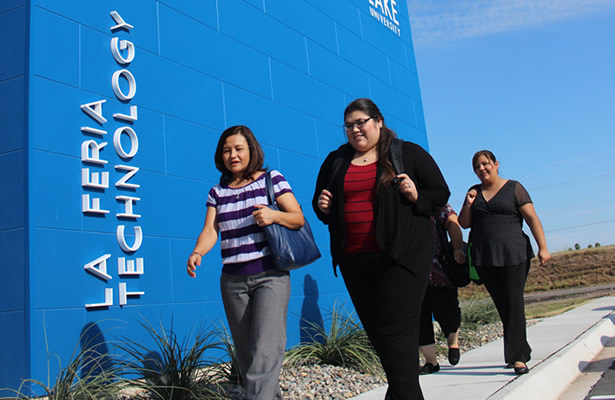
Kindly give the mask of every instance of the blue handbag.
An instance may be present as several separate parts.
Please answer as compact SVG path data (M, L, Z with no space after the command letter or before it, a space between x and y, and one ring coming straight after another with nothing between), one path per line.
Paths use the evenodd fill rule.
M278 224L271 224L262 228L272 253L274 263L277 270L288 271L302 267L311 263L322 256L316 244L310 227L306 218L304 224L300 229L296 230L287 228ZM272 209L279 210L275 200L274 190L269 170L265 176L268 201L268 206Z

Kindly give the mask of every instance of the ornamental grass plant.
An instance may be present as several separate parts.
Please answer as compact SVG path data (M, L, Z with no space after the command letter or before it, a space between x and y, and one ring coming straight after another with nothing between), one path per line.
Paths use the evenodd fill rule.
M309 328L309 340L294 347L286 352L284 364L289 367L314 364L340 366L353 369L360 372L374 375L383 376L383 372L380 365L379 359L364 330L355 319L353 314L346 312L344 308L337 305L334 305L326 320L325 326L329 325L328 331L325 327L310 322L306 323Z
M24 399L38 397L41 393L47 400L88 400L111 399L116 398L125 383L121 377L123 366L108 353L109 342L105 341L102 333L96 324L89 324L83 329L80 339L71 356L69 363L64 368L58 354L50 353L46 329L44 333L48 364L48 375L46 384L36 379L24 379L18 390L5 389L15 393L14 399ZM52 385L50 373L50 364L53 357L58 361L59 370Z
M242 385L243 383L239 367L239 363L235 347L230 334L224 325L223 325L215 331L219 342L225 351L228 362L219 364L218 367L218 375L220 382L227 382L232 385Z
M481 298L474 297L464 302L461 306L461 330L471 329L481 325L485 325L499 321L499 316L496 308L493 302L490 298Z
M225 398L223 391L219 384L219 360L210 356L210 353L218 353L222 348L220 343L216 339L216 331L211 329L205 330L201 329L180 340L174 331L171 322L171 328L167 330L161 325L158 330L146 321L138 321L154 341L154 350L139 342L126 338L117 347L129 355L130 360L124 363L127 373L138 378L131 382L137 389L134 399L178 400L219 399Z

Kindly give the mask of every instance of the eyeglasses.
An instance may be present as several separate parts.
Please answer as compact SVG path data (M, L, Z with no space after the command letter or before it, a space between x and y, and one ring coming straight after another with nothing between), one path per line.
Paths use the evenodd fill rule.
M344 131L349 132L353 131L355 127L360 129L364 127L367 122L372 119L374 117L370 117L366 119L360 119L356 121L353 123L348 124L344 124L343 127Z

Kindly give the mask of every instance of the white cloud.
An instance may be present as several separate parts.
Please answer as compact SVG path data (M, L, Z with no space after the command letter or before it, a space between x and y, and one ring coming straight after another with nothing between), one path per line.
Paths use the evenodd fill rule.
M433 42L460 38L480 36L498 32L514 30L577 17L615 7L615 0L430 0L407 0L413 37L415 42Z

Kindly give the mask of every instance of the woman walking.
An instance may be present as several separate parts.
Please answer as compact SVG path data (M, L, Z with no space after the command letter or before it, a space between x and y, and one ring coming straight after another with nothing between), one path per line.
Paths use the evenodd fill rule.
M544 232L529 195L525 188L517 181L501 178L499 174L499 163L491 151L481 150L474 155L472 161L473 168L481 183L470 188L459 216L459 223L464 228L471 227L471 259L481 279L493 300L503 323L504 337L504 357L508 367L513 367L517 375L528 373L527 363L531 356L531 349L526 338L526 325L523 292L533 253L529 238L522 230L523 220L527 223L539 247L538 256L540 265L544 265L551 257L547 247Z
M268 207L263 151L250 129L245 126L234 126L224 131L219 139L214 158L217 169L221 172L220 183L209 191L204 227L187 262L187 271L190 277L196 277L196 268L201 265L202 257L211 250L220 235L223 268L220 283L223 302L229 326L238 357L240 371L246 390L246 398L250 400L265 400L282 399L279 384L279 376L286 344L286 320L290 289L289 272L275 271L270 250L264 237L262 227L274 223L296 230L304 225L304 217L288 183L278 171L270 171L277 204L281 211L275 211Z
M438 372L440 368L435 349L435 340L432 320L436 319L444 335L447 339L448 349L448 361L453 366L459 363L460 353L458 338L461 321L461 311L459 305L457 288L451 281L444 270L442 264L442 254L448 250L442 247L449 244L441 240L445 240L447 231L451 239L453 250L452 256L455 262L461 264L465 262L465 257L463 238L457 215L448 202L437 216L432 217L433 225L433 239L435 243L435 249L429 282L423 303L421 313L419 343L419 348L425 359L425 364L419 368L419 374L423 375Z
M333 271L339 265L344 281L357 313L370 340L379 356L389 384L386 399L424 399L418 381L418 340L420 307L427 284L433 252L433 241L431 216L438 212L448 199L449 191L438 167L429 154L415 143L398 141L394 132L388 128L378 107L370 99L357 99L348 105L344 113L344 129L348 142L328 155L320 170L313 199L313 207L319 219L329 226ZM396 171L391 159L392 155L401 157L402 171ZM400 154L392 154L395 145Z

